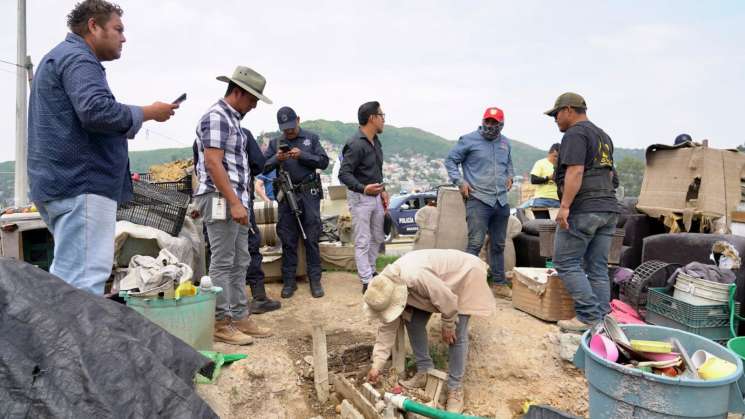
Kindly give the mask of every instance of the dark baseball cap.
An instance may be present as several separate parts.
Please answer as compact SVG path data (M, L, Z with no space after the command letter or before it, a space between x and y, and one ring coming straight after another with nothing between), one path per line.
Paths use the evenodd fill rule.
M289 129L293 129L297 127L297 115L293 109L286 106L279 109L277 115L277 120L279 125L279 129L283 131Z
M558 111L567 106L576 108L587 109L586 103L583 97L578 94L570 92L568 92L560 95L556 100L553 108L543 113L549 116L554 117Z

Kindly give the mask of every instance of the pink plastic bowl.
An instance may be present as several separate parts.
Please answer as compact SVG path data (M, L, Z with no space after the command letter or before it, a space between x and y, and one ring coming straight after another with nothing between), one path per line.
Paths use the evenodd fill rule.
M618 349L615 344L612 340L603 335L593 335L590 342L590 348L594 353L603 358L609 361L614 362L618 361L619 354Z

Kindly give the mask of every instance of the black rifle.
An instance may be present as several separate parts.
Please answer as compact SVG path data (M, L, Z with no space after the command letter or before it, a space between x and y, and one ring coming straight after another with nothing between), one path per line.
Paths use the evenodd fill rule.
M295 216L298 225L304 240L308 240L300 218L302 211L298 204L297 198L295 194L294 187L289 173L284 169L283 162L279 161L277 182L284 199L286 200L292 212ZM280 138L278 142L278 149L283 152L287 152L291 149L284 138Z

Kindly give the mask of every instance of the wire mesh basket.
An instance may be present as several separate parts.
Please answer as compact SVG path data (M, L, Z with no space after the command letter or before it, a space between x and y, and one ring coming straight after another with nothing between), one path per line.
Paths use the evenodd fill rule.
M145 182L159 186L165 189L177 191L191 196L193 191L192 186L192 175L188 174L184 177L178 180L174 181L153 181L152 175L149 173L139 173L140 181Z
M171 190L143 181L133 181L133 200L119 205L117 212L117 221L122 220L159 229L168 233L173 236L178 236L182 228L190 200L190 196L175 190Z
M648 296L648 289L653 288L666 287L668 279L680 265L675 263L669 263L656 260L650 260L643 263L636 268L630 280L622 285L620 297L621 301L628 303L644 317L646 313L646 307Z

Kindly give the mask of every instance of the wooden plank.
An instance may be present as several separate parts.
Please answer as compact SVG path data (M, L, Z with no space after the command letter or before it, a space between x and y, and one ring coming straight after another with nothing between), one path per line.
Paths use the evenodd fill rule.
M364 419L364 416L346 399L342 401L341 408L341 419Z
M331 374L335 391L345 399L349 400L360 412L367 419L381 419L380 415L372 404L345 378L337 374Z
M739 211L734 211L731 213L731 217L732 221L741 223L745 223L745 212Z
M371 404L375 405L378 401L382 400L382 395L369 383L364 383L361 391L363 395Z
M394 346L392 352L392 368L394 368L399 378L403 378L405 373L405 344L406 334L403 321L399 321L399 328L397 332Z
M322 325L314 325L312 330L313 348L313 361L314 379L315 387L318 399L321 403L325 403L328 399L329 395L329 377L327 361L327 348L326 335Z

